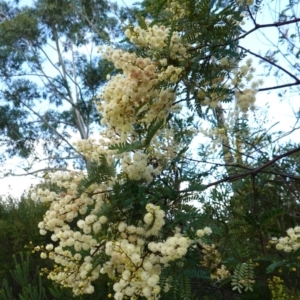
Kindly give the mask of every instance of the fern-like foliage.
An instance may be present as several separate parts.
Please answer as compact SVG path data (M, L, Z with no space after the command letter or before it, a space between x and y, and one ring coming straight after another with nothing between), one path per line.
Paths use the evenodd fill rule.
M136 150L141 149L143 148L143 144L141 142L137 142L131 143L125 142L123 143L118 143L110 146L109 149L112 150L117 150L117 154L119 154Z
M254 277L254 267L252 262L247 262L249 263L242 263L237 265L232 276L232 282L231 280L232 290L236 290L241 293L243 290L248 291L253 291Z
M185 300L200 299L199 288L199 284L204 285L210 282L210 275L205 271L196 266L191 266L189 262L183 261L179 261L171 264L169 268L165 269L162 274L160 283L164 290L166 291L162 293L162 299L167 300L172 296L173 299L180 299Z
M107 181L110 178L115 175L115 168L107 162L106 157L102 155L100 158L100 164L92 163L88 170L88 175L83 179L81 181L78 185L77 189L79 194L81 194L86 191L86 189L92 185L94 183L99 183Z
M147 133L144 142L145 147L147 147L151 144L150 143L154 136L157 132L162 126L164 124L164 120L163 119L159 120L160 119L155 118L150 124L147 129Z
M117 150L117 154L134 151L139 149L143 149L148 147L150 145L151 141L159 129L161 128L165 121L162 119L160 120L156 118L149 124L144 137L143 142L139 141L138 141L131 143L126 142L115 144L109 147L110 150ZM142 139L142 135L140 138ZM142 131L141 134L143 134Z

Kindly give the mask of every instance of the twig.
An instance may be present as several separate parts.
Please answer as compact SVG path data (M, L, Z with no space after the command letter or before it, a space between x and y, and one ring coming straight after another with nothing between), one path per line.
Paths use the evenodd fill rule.
M232 40L235 41L236 41L246 37L246 36L259 29L263 28L274 27L278 27L283 26L289 24L300 22L300 18L296 18L294 19L282 22L277 22L266 24L257 24L255 21L255 27L243 34L239 36Z
M206 188L205 189L216 185L220 183L227 182L232 182L250 175L255 175L262 171L266 168L282 158L289 156L295 153L300 152L300 147L298 147L283 154L275 157L259 167L243 173L230 176L228 176L222 179L211 183L204 186Z
M277 64L266 58L245 48L241 46L239 46L237 47L249 53L254 56L259 58L263 60L277 68L281 70L285 73L289 75L291 77L299 84L300 82L300 80L293 74Z

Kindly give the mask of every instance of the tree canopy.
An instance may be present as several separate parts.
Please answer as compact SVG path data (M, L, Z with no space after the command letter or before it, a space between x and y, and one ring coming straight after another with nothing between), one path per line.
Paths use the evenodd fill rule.
M104 1L48 1L41 0L28 7L20 7L10 2L2 1L0 7L2 15L0 25L1 36L0 63L1 89L0 100L1 119L0 123L1 145L3 150L2 161L17 156L24 158L22 166L24 174L37 171L36 165L42 161L46 171L76 164L83 167L85 160L72 144L72 139L76 138L87 139L94 130L99 127L99 117L95 110L94 100L106 79L106 74L111 66L94 54L96 45L109 42L110 38L119 35L117 6Z
M299 22L297 1L278 2L266 1L159 0L153 1L144 0L134 9L128 9L129 15L124 27L124 39L119 44L103 43L99 48L98 58L94 58L100 65L91 76L95 83L95 89L82 81L89 96L97 106L98 116L94 110L95 119L99 124L99 138L83 136L72 146L89 164L84 170L56 171L31 193L31 199L46 204L47 210L38 225L41 235L51 234L51 242L32 246L32 251L40 253L41 258L51 260L54 264L40 271L56 284L70 289L75 296L89 295L101 290L101 299L232 299L299 299L300 289L298 282L300 241L299 210L299 142L285 138L297 130L298 112L295 111L295 126L289 131L277 131L270 125L268 112L261 109L257 100L261 92L276 91L285 102L299 89ZM66 19L70 25L61 29L75 45L81 29L95 30L89 41L103 41L105 34L94 28L104 28L99 22L91 22L98 9L88 2L82 11L86 17L77 24L75 19ZM243 40L255 33L265 36L271 47L267 51L244 45ZM64 78L75 78L69 65L59 62L66 67L58 84L66 84L65 89L59 89L54 102L68 96L68 86ZM49 36L59 35L60 20L47 20L45 24L52 24ZM272 8L274 19L262 24L259 16ZM63 17L68 16L68 8L73 2L66 1ZM268 36L266 29L275 30L276 35ZM81 112L76 104L72 113ZM16 94L24 102L20 89ZM70 94L80 90L75 85ZM59 115L62 122L66 120L65 115ZM272 75L277 81L268 81ZM262 69L266 73L259 76Z

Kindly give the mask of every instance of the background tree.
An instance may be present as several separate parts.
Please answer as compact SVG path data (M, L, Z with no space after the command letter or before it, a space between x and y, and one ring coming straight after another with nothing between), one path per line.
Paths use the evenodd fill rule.
M3 153L2 158L4 162L8 157L20 156L24 173L38 171L32 167L43 160L46 170L53 168L64 168L73 163L82 167L85 162L84 157L78 153L72 144L72 139L76 136L81 139L87 139L99 126L99 117L95 110L94 100L105 80L110 65L101 60L95 54L97 45L109 42L111 37L117 37L118 33L117 5L103 1L35 1L31 7L19 7L10 2L1 1L1 8L2 17L0 26L1 36L1 65L0 69L1 83L1 121L0 125Z

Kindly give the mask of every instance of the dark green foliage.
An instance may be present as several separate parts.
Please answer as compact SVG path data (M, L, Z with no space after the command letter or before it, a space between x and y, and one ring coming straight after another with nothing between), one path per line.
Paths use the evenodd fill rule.
M157 132L162 126L164 124L164 120L162 120L154 119L150 124L147 129L147 134L144 141L145 147L147 147L149 146L152 139Z
M115 145L113 145L108 148L111 150L115 150L119 151L116 153L120 154L122 153L136 150L141 149L143 148L143 144L141 142L137 142L129 144L130 143L125 142L124 143L120 143Z
M2 245L0 253L1 266L0 281L1 285L0 292L0 300L11 300L18 296L20 300L39 299L47 299L45 293L39 273L39 267L41 260L37 254L33 255L23 247L31 248L33 244L46 243L50 242L50 236L40 236L37 224L46 210L46 206L34 202L24 196L18 201L11 198L5 199L1 199L0 212L0 229L2 241Z
M0 279L3 275L11 270L14 264L12 256L17 254L25 250L24 246L29 246L30 241L34 244L46 243L50 241L49 236L40 236L37 225L40 221L47 208L43 205L39 203L35 203L26 197L22 197L20 201L11 198L5 199L1 199L0 206L0 233L2 241L2 246L0 249L0 265L1 263Z
M274 150L280 143L275 133L271 134L272 127L264 129L264 122L254 115L255 123L260 122L261 126L253 125L248 117L242 114L236 118L232 127L226 132L226 115L228 107L224 105L225 109L213 109L204 107L203 103L212 93L220 102L228 103L234 100L234 90L229 89L221 79L229 77L232 69L247 53L238 50L239 44L238 37L244 34L241 27L235 25L236 21L241 21L241 12L245 10L252 13L253 26L255 26L255 16L262 6L262 1L256 1L249 9L246 5L238 7L235 1L178 1L179 7L184 9L184 17L166 10L169 2L162 0L155 3L145 0L141 5L140 17L151 17L152 24L163 25L171 28L171 33L178 30L184 40L191 44L189 51L190 56L178 64L186 70L181 82L183 87L178 102L185 103L201 118L208 120L214 128L224 128L226 137L222 141L221 151L216 150L210 157L206 148L199 152L196 169L180 173L181 167L186 167L187 162L191 162L184 150L174 161L178 171L171 176L166 172L159 183L166 186L158 188L159 194L165 194L169 202L168 209L173 213L176 224L185 224L184 228L188 231L183 206L181 201L194 199L201 200L204 218L216 234L213 240L222 255L222 262L230 271L232 277L226 281L239 291L247 289L241 278L256 281L245 294L229 296L229 299L270 299L271 295L268 291L267 282L270 275L275 273L284 279L291 295L298 295L297 274L292 268L298 269L298 251L291 255L278 251L268 243L273 236L278 237L286 235L285 230L298 225L299 205L298 201L299 195L298 144L285 146L281 144L279 152ZM281 16L280 22L297 18L295 11L296 4L291 2ZM177 193L176 178L179 174L189 182L184 194ZM273 162L277 155L287 152L295 148L295 153ZM218 62L225 57L230 60L230 68L226 69ZM180 300L179 281L174 287L174 298ZM203 299L227 299L213 295L207 296L203 293ZM276 55L284 52L277 50L268 59L273 62ZM181 210L181 214L177 214L171 209L172 205ZM288 37L281 36L282 43L288 43ZM216 185L204 184L213 181L210 176L215 178ZM178 137L186 136L187 132L179 131ZM293 52L294 41L288 51ZM181 287L190 296L183 283ZM196 228L199 223L195 222L191 227ZM175 62L170 60L169 63L177 66ZM173 186L172 193L167 187ZM294 74L298 70L294 69L290 72ZM269 64L270 69L277 66ZM279 138L283 134L278 132ZM206 193L206 187L210 187ZM187 128L185 123L182 127Z
M13 256L15 265L7 276L2 281L0 289L0 300L12 300L16 299L23 300L63 300L74 299L74 297L69 289L67 289L55 286L46 278L40 275L40 267L36 264L37 260L32 257L31 253L27 252L22 252L19 256ZM75 299L82 300L95 299L95 297L86 296L82 297L78 297ZM106 299L100 297L96 299ZM101 296L102 292L98 294Z
M52 262L39 257L39 253L31 254L32 246L44 244L53 243L48 235L44 236L40 236L37 224L41 219L46 210L46 206L40 203L35 203L23 195L20 201L9 198L5 200L2 199L0 205L0 228L2 243L0 249L0 263L1 267L0 278L0 300L11 300L15 299L22 300L63 300L74 299L71 290L54 285L45 275L40 275L41 268L52 268ZM104 281L97 282L95 295L87 295L74 298L79 300L100 299L98 300L107 299L107 281L103 277Z
M253 291L251 282L250 284L249 282L249 288L247 285L247 281L253 281L254 277L253 267L253 263L244 263L236 266L236 267L233 274L231 284L233 286L233 290L238 290L240 294L245 287L245 291L249 291L247 290ZM241 283L242 280L246 281L246 285Z

